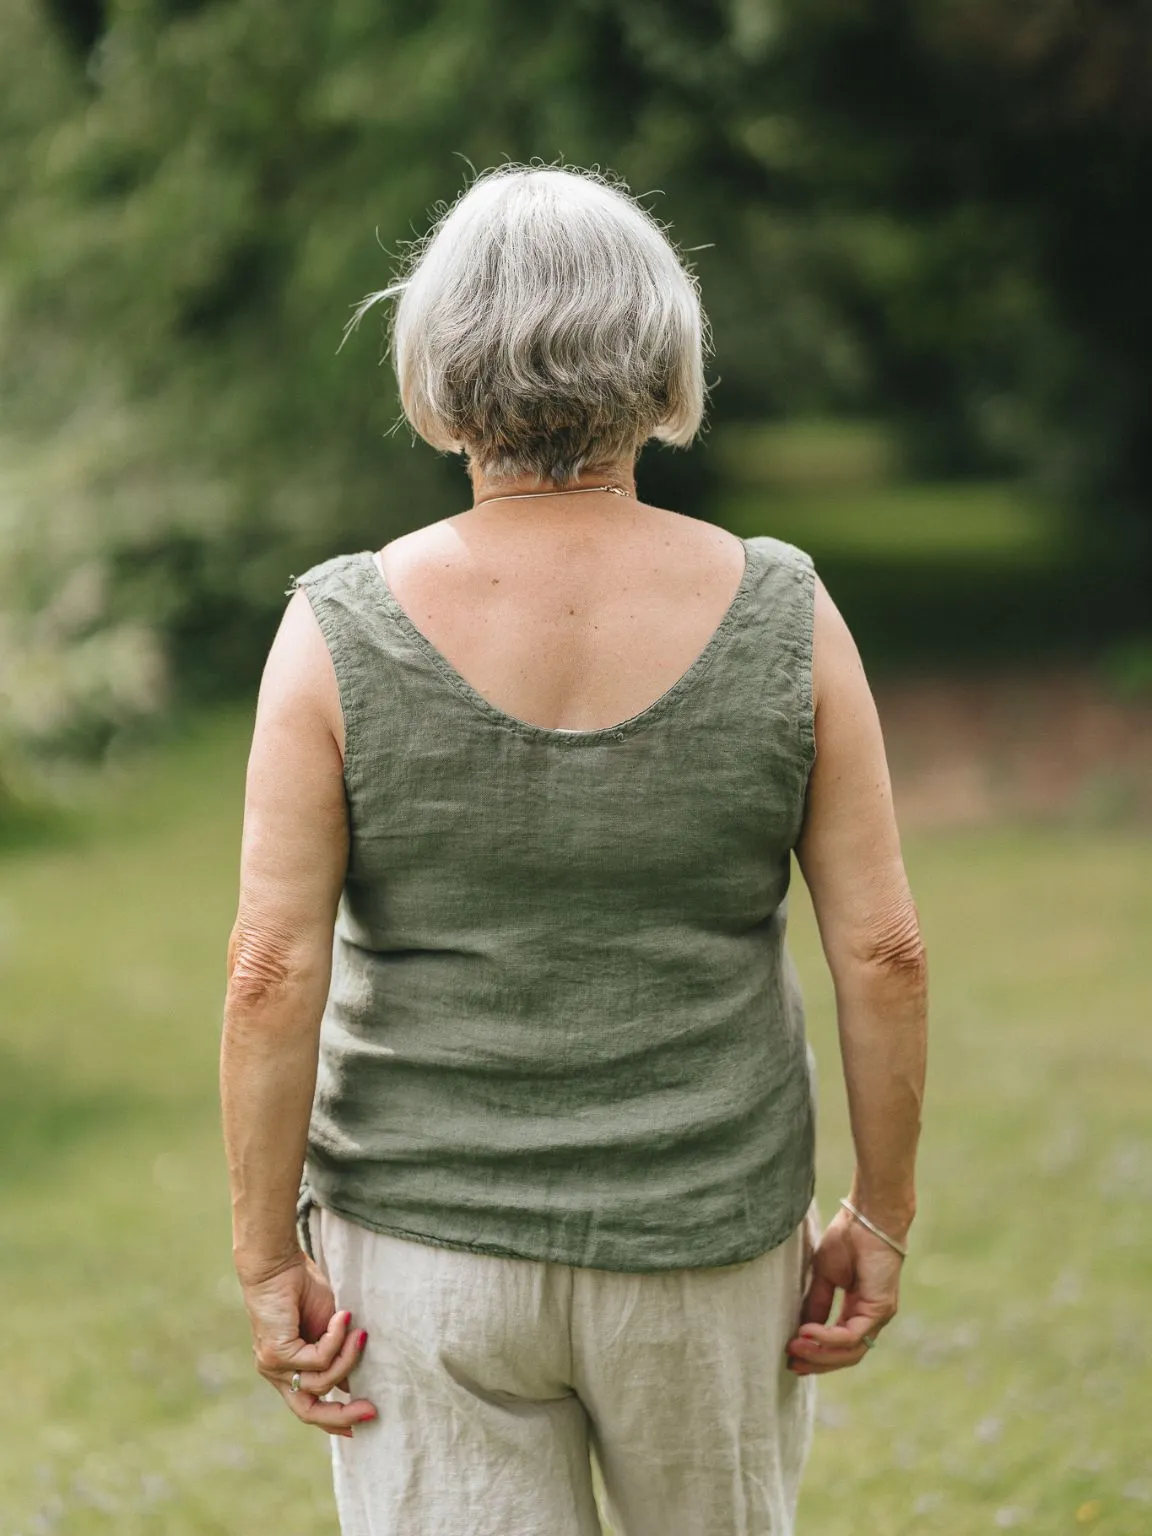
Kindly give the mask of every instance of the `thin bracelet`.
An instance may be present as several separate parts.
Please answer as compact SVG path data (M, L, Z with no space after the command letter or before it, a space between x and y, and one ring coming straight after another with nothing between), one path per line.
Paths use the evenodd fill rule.
M903 1258L907 1257L908 1249L897 1242L864 1216L850 1201L842 1198L839 1203L867 1228L891 1247Z

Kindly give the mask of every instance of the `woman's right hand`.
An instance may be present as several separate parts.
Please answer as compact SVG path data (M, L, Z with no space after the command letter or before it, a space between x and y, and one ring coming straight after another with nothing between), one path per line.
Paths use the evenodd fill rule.
M875 1338L897 1312L899 1281L903 1260L899 1254L841 1208L830 1222L812 1257L809 1285L804 1298L798 1330L788 1344L789 1368L797 1374L824 1373L858 1364L868 1352L864 1337ZM834 1325L829 1320L837 1288L844 1292L840 1313Z
M348 1375L359 1362L368 1337L365 1331L350 1329L351 1313L337 1310L330 1284L316 1265L302 1253L289 1266L261 1277L241 1276L242 1291L251 1326L257 1370L279 1391L287 1405L299 1419L335 1435L351 1437L353 1426L376 1417L374 1406L364 1398L344 1403L325 1399L333 1388L349 1391ZM296 1392L291 1389L294 1378L298 1383Z

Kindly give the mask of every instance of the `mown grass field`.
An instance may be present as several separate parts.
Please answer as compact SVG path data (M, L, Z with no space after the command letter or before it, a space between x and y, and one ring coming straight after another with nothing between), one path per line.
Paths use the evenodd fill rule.
M708 448L725 490L713 509L724 526L745 537L768 532L806 548L856 635L874 676L978 668L994 673L1007 663L1081 665L1090 658L1112 672L1111 653L1117 642L1138 640L1137 657L1147 658L1150 642L1139 626L1147 608L1138 568L1107 538L1085 539L1085 521L1076 521L1049 491L1015 480L924 481L905 474L894 437L879 423L801 420L786 423L727 425ZM1142 686L1147 687L1148 669L1141 663Z
M1013 480L923 481L903 477L897 446L882 424L814 419L759 425L729 425L720 432L712 451L730 489L724 504L724 524L742 534L762 532L767 518L777 536L797 542L822 556L865 561L872 568L933 560L972 561L986 569L1031 573L1067 556L1072 529L1064 512L1051 500Z
M128 769L89 806L77 836L8 854L0 863L0 1126L4 1180L0 1268L5 1344L0 1520L1 1535L334 1536L324 1437L300 1428L253 1372L230 1262L225 1176L217 1129L215 1070L226 936L232 919L247 717L244 711L214 716ZM920 1199L901 1312L876 1352L857 1370L821 1379L820 1427L801 1508L801 1536L971 1536L996 1530L1142 1536L1152 1532L1152 1006L1147 943L1152 926L1152 841L1147 832L1031 828L916 836L906 850L930 945L934 998ZM802 894L796 897L793 930L821 1072L821 1201L826 1219L849 1178L850 1156L829 993Z

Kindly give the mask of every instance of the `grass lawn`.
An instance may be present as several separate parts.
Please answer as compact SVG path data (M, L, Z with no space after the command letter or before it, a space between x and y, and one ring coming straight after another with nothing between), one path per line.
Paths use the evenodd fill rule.
M894 438L880 423L799 421L719 427L707 450L724 489L710 508L721 524L743 537L771 534L807 549L854 632L874 674L905 675L910 668L935 672L975 667L994 672L1010 660L1028 664L1078 664L1106 656L1117 641L1135 642L1147 602L1140 589L1141 568L1105 537L1087 545L1083 525L1052 497L1018 480L926 482L904 474ZM1141 642L1136 649L1137 664L1148 648Z
M724 427L709 450L731 490L724 499L724 525L745 536L765 531L766 517L774 533L824 556L900 567L931 561L964 561L979 566L1030 572L1068 558L1069 525L1057 506L1019 483L969 480L927 483L902 477L897 446L883 424L812 420Z
M0 864L0 1121L4 1178L0 1282L5 1327L6 1431L0 1438L0 1535L334 1536L324 1437L300 1427L254 1373L230 1264L225 1177L217 1127L215 1072L226 935L232 919L247 716L237 712L200 722L178 743L133 766L90 807L79 838L11 853ZM1143 1536L1152 1531L1152 1360L1148 1301L1152 1270L1152 1040L1147 937L1152 928L1149 835L1030 829L916 837L906 851L928 936L934 987L930 1074L920 1178L921 1204L899 1317L861 1368L820 1380L821 1423L801 1508L800 1536L969 1536L1003 1529ZM793 931L821 1073L821 1202L826 1219L849 1180L850 1156L830 999L805 901L797 895Z
M1049 508L1011 483L958 483L860 487L849 493L840 488L814 489L787 488L734 493L724 501L724 525L747 537L763 531L766 515L776 536L821 553L833 551L836 557L899 568L908 563L961 560L981 566L1030 572L1064 558L1061 530Z

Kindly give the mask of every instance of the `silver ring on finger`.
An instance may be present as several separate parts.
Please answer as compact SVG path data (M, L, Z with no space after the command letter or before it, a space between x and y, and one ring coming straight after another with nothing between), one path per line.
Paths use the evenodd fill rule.
M875 1347L878 1341L875 1336L863 1335L862 1337L862 1341L866 1348L870 1350Z
M291 1394L295 1394L299 1392L301 1387L301 1372L298 1370L293 1373L290 1381L289 1390Z

